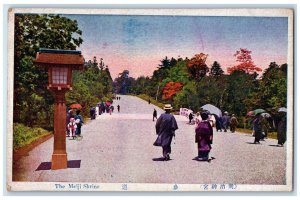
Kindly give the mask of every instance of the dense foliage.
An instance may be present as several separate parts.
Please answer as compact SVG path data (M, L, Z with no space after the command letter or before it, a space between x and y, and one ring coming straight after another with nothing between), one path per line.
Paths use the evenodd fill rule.
M206 59L208 55L203 53L197 54L191 59L186 58L170 59L166 57L163 59L157 69L153 73L152 77L146 77L142 76L135 79L128 77L131 89L129 93L140 95L144 94L163 103L171 103L176 110L182 107L190 108L195 111L199 111L202 105L210 103L218 107L223 111L227 111L235 114L239 117L240 121L244 121L244 117L248 111L259 108L263 108L271 114L276 117L277 111L279 107L286 107L287 99L287 64L279 65L274 62L270 63L270 65L259 77L258 73L262 69L254 64L251 57L251 51L244 49L239 49L234 56L238 63L235 68L232 68L229 74L224 74L222 67L217 61L213 62L212 66L208 67L206 63Z
M46 71L40 69L33 65L33 61L39 48L63 49L70 50L75 50L83 41L80 36L81 32L78 28L77 21L56 15L19 14L15 14L15 32L14 55L14 122L22 123L31 126L41 126L48 127L52 125L53 107L53 97L47 89L47 85L48 75Z
M78 27L77 21L56 15L19 14L15 14L15 34L14 57L14 123L21 123L30 127L38 127L53 128L53 106L54 100L52 94L47 90L48 80L48 75L47 71L40 69L33 64L36 54L40 48L60 49L69 50L74 50L81 45L83 41L81 38L82 31ZM83 71L79 71L73 72L73 90L66 94L67 105L74 103L80 103L83 107L83 114L87 114L90 106L95 104L101 100L105 101L112 98L112 79L108 67L104 65L103 59L98 63L96 57L86 63Z
M24 124L15 123L13 127L13 139L14 137L13 144L13 148L16 149L24 146L31 143L33 141L42 136L49 134L49 131L46 130L41 128L32 128L22 125Z
M112 80L109 70L107 65L105 68L101 65L101 62L98 64L95 56L93 62L89 61L85 64L84 71L78 71L73 72L73 89L66 94L66 101L67 107L74 103L79 103L82 107L83 115L87 116L91 107L93 107L100 101L105 101L112 100L113 95Z

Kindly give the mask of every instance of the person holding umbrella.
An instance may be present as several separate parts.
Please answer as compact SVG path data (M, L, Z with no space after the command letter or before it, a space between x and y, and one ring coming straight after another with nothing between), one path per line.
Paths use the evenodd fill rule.
M261 120L262 118L260 114L261 113L257 113L255 116L254 120L253 121L254 136L255 136L254 144L260 144L260 140L262 139L262 127Z
M171 104L166 104L164 107L165 113L161 114L158 120L157 120L155 128L156 128L156 133L160 138L161 142L158 146L162 146L163 152L163 156L165 160L166 161L170 160L171 149L171 145L173 136L175 137L175 130L179 129L175 118L171 113L172 108Z

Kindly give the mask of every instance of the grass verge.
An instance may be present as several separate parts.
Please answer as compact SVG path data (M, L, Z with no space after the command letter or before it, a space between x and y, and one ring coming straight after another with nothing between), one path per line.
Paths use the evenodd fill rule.
M150 98L151 104L152 104L156 106L157 106L162 109L164 108L164 104L158 101L157 101L153 98L145 94L141 94L137 95L132 95L138 97L148 102Z
M14 123L13 126L13 148L14 150L25 146L42 137L50 133L48 132L50 131L40 128L34 128L28 127L22 124L16 123Z
M241 128L237 128L237 131L241 133L252 134L252 130L248 129ZM269 132L267 137L269 138L276 139L277 139L277 132Z

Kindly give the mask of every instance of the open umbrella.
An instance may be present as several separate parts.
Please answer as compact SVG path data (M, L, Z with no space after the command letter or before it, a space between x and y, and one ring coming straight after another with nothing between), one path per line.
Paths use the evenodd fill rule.
M82 107L80 104L76 103L77 104L72 104L71 103L70 108L75 109L81 109Z
M255 115L266 112L264 109L257 109L252 112L254 112L254 116Z
M270 118L272 116L268 113L261 113L261 116L266 118Z
M207 104L203 106L200 108L204 108L203 109L208 111L212 114L215 114L220 117L222 116L222 113L220 109L215 106L211 104Z
M279 108L278 112L287 112L287 108L283 107Z

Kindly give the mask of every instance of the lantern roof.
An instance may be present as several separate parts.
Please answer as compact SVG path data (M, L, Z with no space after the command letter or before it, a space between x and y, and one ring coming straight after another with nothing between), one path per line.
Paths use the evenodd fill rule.
M84 59L82 55L81 56L81 51L69 50L52 49L40 48L38 54L37 52L36 58L33 62L40 67L71 67L75 69L82 69L84 64Z

